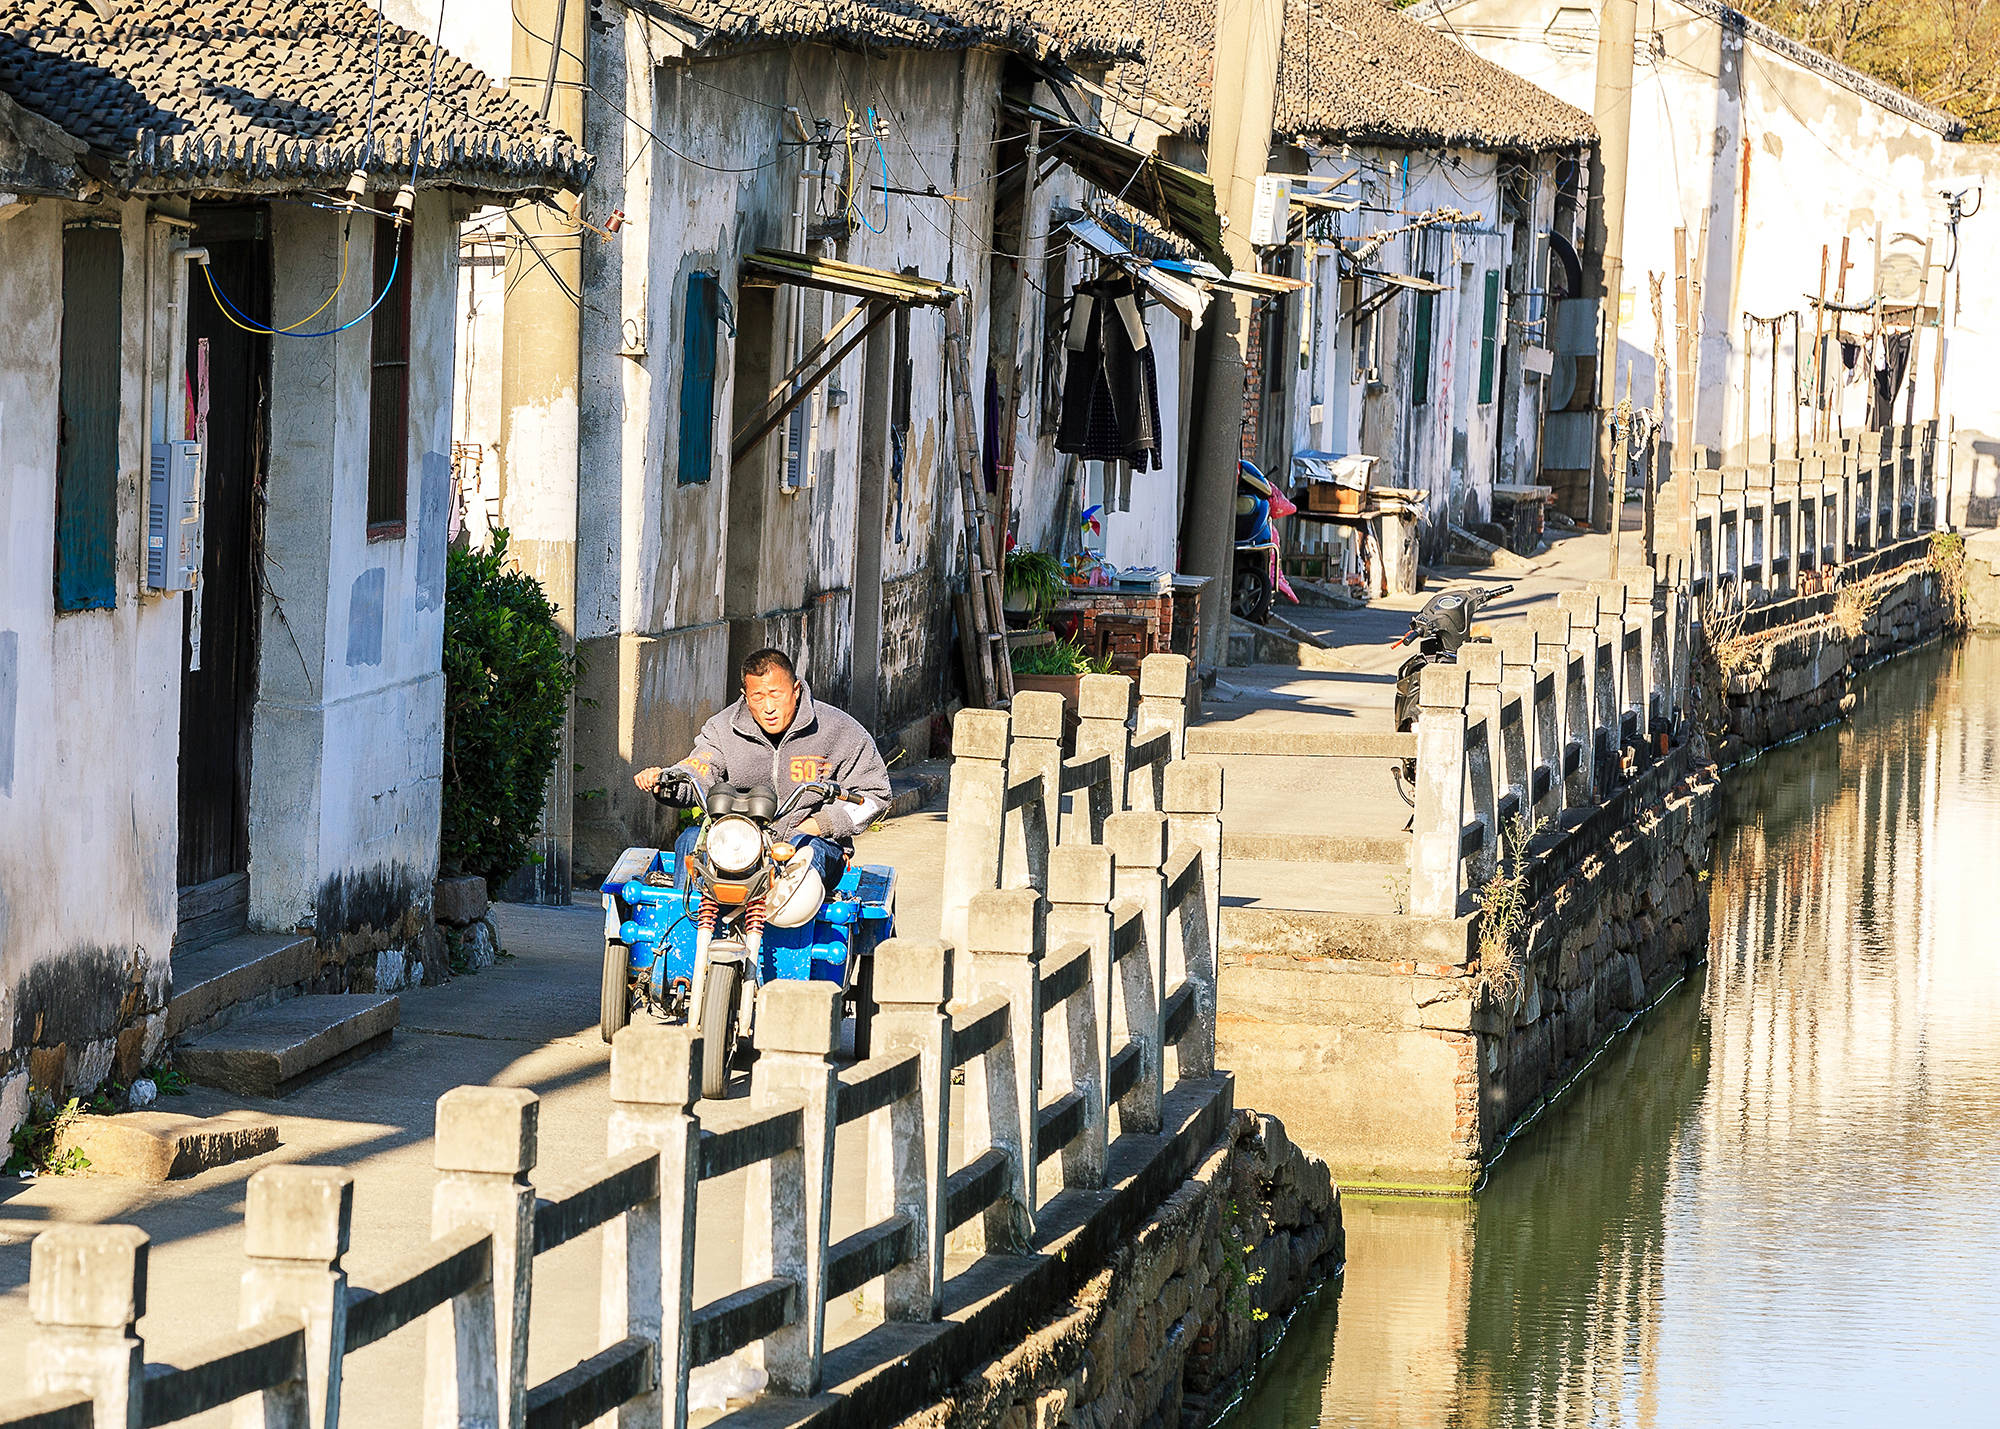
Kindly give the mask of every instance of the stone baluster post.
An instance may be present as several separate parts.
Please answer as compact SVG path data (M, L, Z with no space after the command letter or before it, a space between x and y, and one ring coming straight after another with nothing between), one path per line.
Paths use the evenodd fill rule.
M339 1422L342 1362L345 1351L346 1275L339 1262L349 1247L354 1177L343 1171L304 1166L278 1166L257 1171L246 1186L245 1250L250 1262L243 1277L238 1324L247 1329L271 1318L298 1319L305 1327L307 1380L272 1388L238 1405L237 1421L245 1427L286 1425L322 1429Z
M1004 711L964 708L953 717L953 751L945 839L940 930L945 941L963 947L969 903L976 893L1001 886L1010 734L1010 716Z
M1170 943L1170 975L1186 977L1195 997L1194 1020L1175 1050L1182 1076L1209 1076L1215 1068L1215 1023L1218 994L1220 869L1222 850L1223 765L1179 759L1167 769L1164 805L1167 815L1169 848L1195 846L1200 856L1198 887L1191 891L1175 924L1178 940Z
M1653 733L1655 722L1665 720L1669 695L1671 654L1665 608L1668 593L1655 572L1641 569L1628 578L1628 622L1637 624L1641 644L1636 659L1637 682L1633 702L1639 713L1639 738L1651 754L1659 753Z
M873 1037L878 1057L914 1052L919 1058L919 1095L893 1103L887 1116L874 1116L869 1134L868 1213L871 1225L899 1213L911 1220L910 1258L887 1274L871 1294L884 1320L929 1324L941 1315L945 1244L943 1196L948 1176L951 1084L949 1004L953 997L954 951L942 942L894 939L879 944L874 953L877 1003ZM1052 882L1060 876L1060 861L1052 869Z
M760 992L756 1023L757 1059L752 1068L751 1101L759 1109L799 1103L803 1109L803 1133L796 1180L798 1219L785 1218L782 1237L773 1210L789 1192L793 1174L773 1157L749 1167L746 1200L745 1276L748 1283L781 1276L795 1279L801 1290L799 1320L762 1341L763 1366L773 1389L782 1394L809 1395L819 1393L824 1340L826 1259L829 1244L837 1086L833 1057L839 1046L841 990L834 982L781 980L766 984ZM754 1263L753 1250L769 1247L769 1264Z
M1518 812L1525 826L1532 826L1538 818L1534 786L1536 771L1543 759L1535 696L1537 677L1535 666L1537 639L1531 627L1518 621L1509 623L1499 643L1502 660L1500 691L1502 703L1514 702L1519 712L1518 724L1508 730L1503 741L1507 756L1505 763L1508 787L1518 792Z
M1072 1148L1078 1150L1074 1162L1066 1153L1063 1173L1065 1185L1102 1185L1108 1153L1108 1109L1105 1101L1110 1046L1126 1034L1123 1001L1115 997L1111 949L1112 852L1107 846L1079 844L1058 844L1051 861L1049 900L1046 916L1046 939L1051 948L1079 942L1089 947L1091 960L1090 1015L1094 1036L1088 1049L1080 1046L1080 1025L1072 1022L1066 1071L1076 1086L1087 1080L1095 1087L1095 1097L1086 1097L1086 1126ZM1081 1060L1085 1049L1094 1056L1095 1065L1085 1070ZM1168 797L1176 791L1169 782Z
M1464 823L1468 682L1465 667L1455 664L1433 664L1423 669L1420 679L1416 764L1416 800L1412 823L1410 909L1417 916L1455 917L1460 891L1460 850Z
M1190 664L1185 656L1170 654L1147 655L1141 663L1133 740L1140 743L1162 732L1171 735L1169 758L1177 761L1185 756L1186 699ZM1128 781L1131 807L1136 810L1160 810L1164 789L1165 763L1155 763L1137 780Z
M1559 712L1553 664L1543 658L1541 637L1530 620L1511 623L1500 641L1500 653L1507 659L1507 676L1503 688L1521 701L1521 712L1526 722L1528 765L1528 822L1549 818L1562 801L1562 718ZM1539 795L1534 787L1539 782L1542 786Z
M1622 716L1628 711L1636 714L1637 738L1643 744L1646 732L1647 678L1649 669L1645 656L1645 635L1641 609L1633 599L1630 583L1622 579L1591 583L1600 596L1600 623L1607 633L1614 673L1613 726L1615 731L1614 748L1622 744ZM1627 635L1637 635L1637 644L1628 649Z
M1011 740L1008 750L1008 776L1010 783L1030 774L1041 779L1042 797L1006 815L1001 887L1046 889L1048 854L1056 839L1061 799L1062 738L1065 709L1061 694L1044 691L1020 691L1013 698Z
M1118 815L1106 823L1106 841L1113 855L1115 900L1138 906L1144 948L1121 960L1117 978L1129 1043L1139 1048L1141 1072L1137 1085L1119 1103L1121 1131L1157 1133L1161 1126L1164 1073L1162 1005L1168 989L1165 979L1164 886L1162 867L1167 851L1165 816L1144 811Z
M1559 606L1541 606L1530 613L1530 623L1537 636L1540 666L1550 677L1557 718L1556 743L1551 755L1555 811L1589 803L1583 780L1588 753L1587 712L1582 675L1571 647L1571 615ZM1577 770L1569 770L1570 746L1580 746Z
M1497 827L1489 828L1489 834L1498 835L1498 806L1511 787L1511 773L1506 752L1506 734L1502 727L1504 700L1501 686L1506 662L1500 647L1493 642L1469 642L1459 651L1459 661L1466 667L1468 676L1468 715L1473 721L1484 725L1489 766L1486 788L1483 792L1475 788L1475 808L1493 808Z
M433 1236L472 1225L491 1234L492 1272L490 1287L469 1292L429 1313L427 1327L429 1373L426 1384L426 1424L432 1429L479 1429L492 1424L517 1429L524 1423L534 1226L535 1192L527 1177L537 1162L539 1098L525 1089L461 1085L438 1099L433 1163L440 1174L433 1193Z
M1583 802L1594 804L1604 791L1600 783L1600 768L1609 707L1613 698L1609 682L1609 657L1602 647L1601 612L1598 594L1588 591L1569 591L1559 594L1558 606L1570 615L1570 642L1572 650L1581 656L1585 704L1579 724L1571 736L1581 742L1580 774L1584 776Z
M1099 813L1099 805L1094 801L1089 812L1091 824L1090 842L1103 841L1103 820L1128 808L1128 760L1134 682L1124 675L1085 675L1079 683L1078 709L1079 722L1075 739L1075 752L1080 759L1105 754L1110 768L1109 790Z
M983 1217L962 1227L955 1240L958 1247L992 1253L1021 1253L1032 1241L1038 1179L1037 1140L1042 1021L1038 1013L1040 973L1045 947L1045 904L1034 890L1008 888L975 897L969 929L969 995L976 1000L1001 995L1008 1003L1008 1035L998 1048L967 1063L964 1069L964 1151L968 1160L990 1148L1007 1155L1012 1171L1008 1193L987 1208Z
M692 1309L700 1128L692 1109L699 1100L702 1038L690 1028L632 1024L618 1031L612 1045L607 1151L614 1155L640 1147L658 1152L659 1195L609 1222L604 1228L600 1288L601 1339L607 1345L633 1336L658 1345L655 1387L599 1421L600 1429L683 1428L687 1421L687 1386L690 1364L687 1330Z
M143 1345L134 1327L145 1312L148 1236L136 1227L120 1225L60 1225L36 1235L30 1251L29 1311L33 1322L26 1359L29 1393L40 1395L66 1391L91 1396L94 1429L140 1429L143 1424Z

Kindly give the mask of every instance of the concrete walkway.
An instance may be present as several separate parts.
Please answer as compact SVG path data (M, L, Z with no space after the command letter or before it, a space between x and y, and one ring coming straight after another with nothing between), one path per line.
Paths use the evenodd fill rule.
M1372 913L1394 912L1407 878L1407 807L1395 791L1386 761L1259 756L1226 758L1224 905ZM1391 732L1396 672L1411 650L1393 648L1413 613L1442 588L1512 584L1514 590L1483 608L1476 628L1513 623L1533 609L1608 575L1609 536L1552 532L1558 538L1525 569L1444 567L1429 573L1422 593L1388 598L1357 610L1279 604L1283 617L1319 637L1342 668L1324 671L1263 664L1222 670L1198 722L1203 726L1253 730Z

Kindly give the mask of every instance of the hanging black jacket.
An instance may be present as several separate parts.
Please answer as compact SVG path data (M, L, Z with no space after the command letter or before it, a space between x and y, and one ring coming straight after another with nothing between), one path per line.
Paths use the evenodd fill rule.
M1161 422L1154 355L1144 327L1144 307L1131 277L1119 274L1079 286L1074 295L1067 340L1062 409L1056 440L1056 450L1092 460L1126 461L1139 471L1161 468Z

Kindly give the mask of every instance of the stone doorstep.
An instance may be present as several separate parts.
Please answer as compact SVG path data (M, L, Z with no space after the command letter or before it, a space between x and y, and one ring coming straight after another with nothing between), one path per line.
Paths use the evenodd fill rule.
M175 1065L194 1081L248 1096L282 1097L306 1082L388 1046L400 1016L399 999L392 995L327 995L294 999L250 1015L177 1051Z
M156 1183L187 1176L271 1151L279 1145L277 1122L253 1111L238 1110L206 1118L172 1112L140 1111L108 1116L79 1116L59 1136L59 1150L79 1150L89 1160L91 1173Z
M1164 1108L1167 1131L1160 1136L1125 1136L1113 1143L1104 1190L1065 1189L1040 1208L1032 1255L985 1255L970 1267L953 1268L942 1321L930 1324L883 1323L825 1354L825 1392L808 1400L768 1394L709 1423L717 1429L880 1429L935 1404L940 1394L1059 1314L1084 1284L1159 1211L1168 1196L1196 1171L1227 1132L1234 1107L1233 1078L1226 1075L1187 1081L1168 1091Z
M166 1036L171 1039L211 1029L236 1006L262 998L280 997L310 981L318 969L317 947L312 935L245 933L195 953L175 953L171 958L172 994L167 1011Z
M948 790L951 760L945 759L924 761L904 766L891 773L891 801L882 818L898 818L919 812Z

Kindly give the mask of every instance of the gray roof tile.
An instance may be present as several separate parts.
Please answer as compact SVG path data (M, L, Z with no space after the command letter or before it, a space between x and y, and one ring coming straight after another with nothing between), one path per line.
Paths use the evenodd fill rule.
M114 182L125 188L254 191L344 185L349 171L364 166L391 185L407 175L421 134L418 186L453 185L490 193L580 189L591 162L579 146L463 61L396 24L382 21L379 72L374 61L378 13L364 0L121 0L105 21L86 0L0 0L0 91L86 144Z
M1591 117L1468 50L1451 37L1415 23L1381 0L1289 0L1281 49L1275 134L1401 147L1463 146L1539 150L1569 147L1595 137ZM1108 85L1113 91L1140 92L1190 112L1189 133L1206 134L1214 54L1215 0L1114 0L1131 7L1129 23L1144 43L1152 59L1118 66Z

